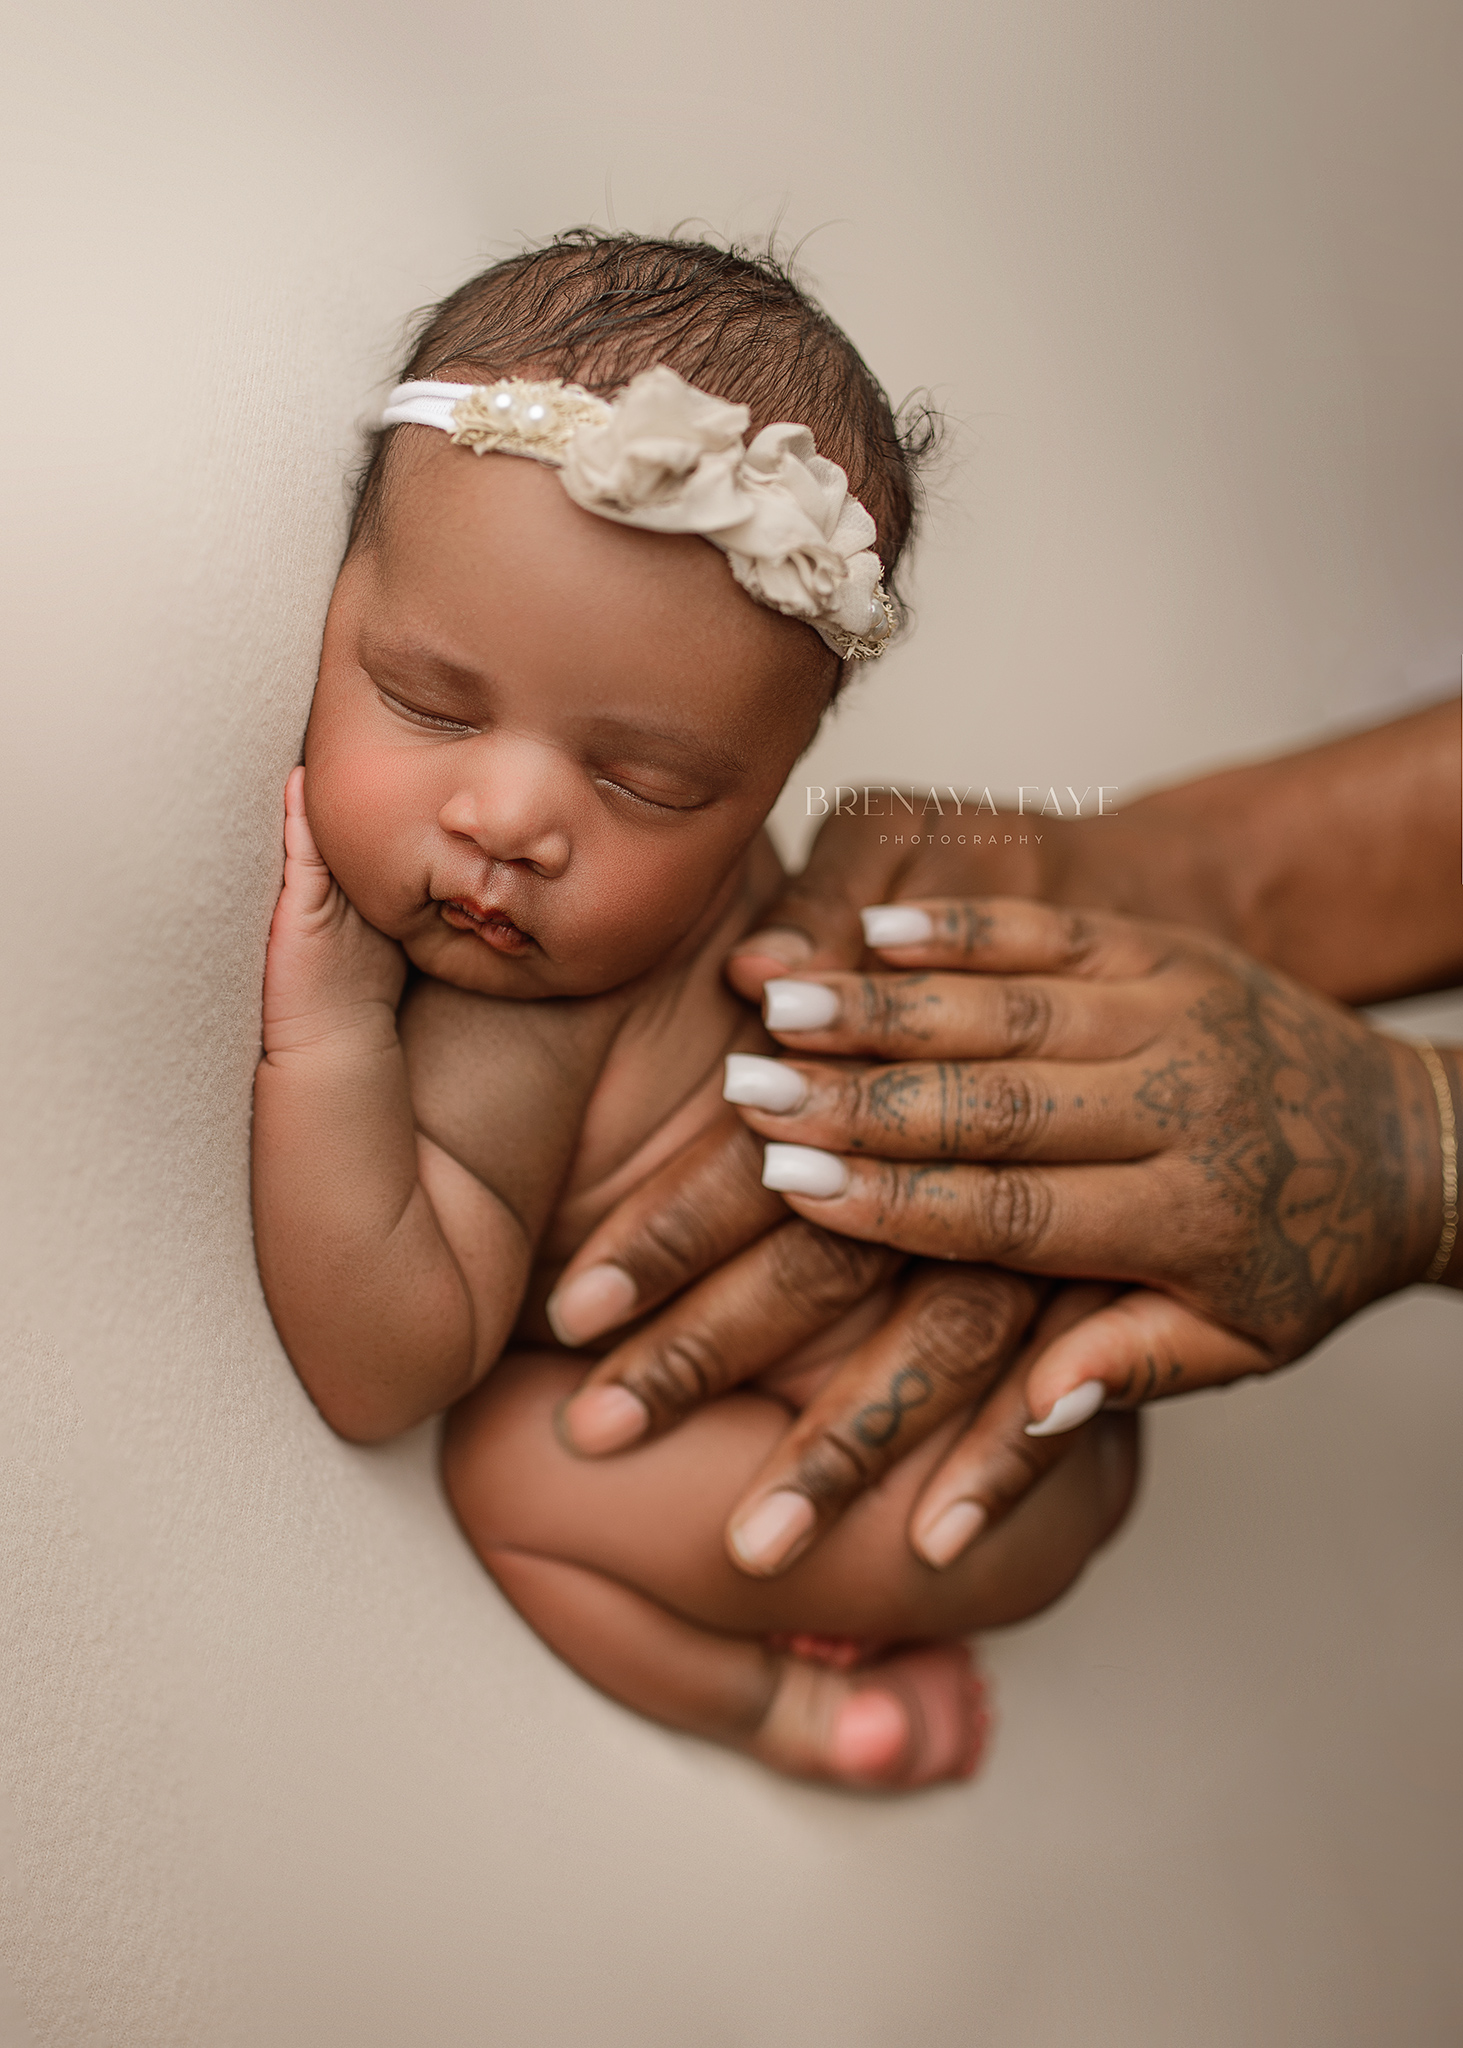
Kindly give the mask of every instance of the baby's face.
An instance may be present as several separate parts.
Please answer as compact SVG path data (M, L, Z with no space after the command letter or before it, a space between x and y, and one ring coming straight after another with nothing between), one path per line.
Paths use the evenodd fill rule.
M576 508L553 472L523 458L473 455L425 433L396 468L379 540L346 561L332 599L306 746L306 806L318 846L348 898L424 972L465 989L517 997L590 994L625 982L708 930L725 907L742 856L815 728L832 684L833 658L809 629L757 606L736 586L723 556L700 538L629 531Z

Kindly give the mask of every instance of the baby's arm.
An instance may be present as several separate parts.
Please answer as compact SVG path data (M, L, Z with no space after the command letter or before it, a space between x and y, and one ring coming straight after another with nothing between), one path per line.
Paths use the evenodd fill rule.
M582 1020L528 1018L528 1006L496 1003L424 983L396 1017L407 968L400 948L358 916L316 850L304 809L303 770L296 769L286 788L286 876L271 930L264 996L264 1055L256 1076L252 1194L258 1259L270 1309L292 1362L326 1418L342 1434L362 1442L385 1438L442 1409L477 1383L502 1348L516 1317L536 1241L565 1168L602 1049L587 1042ZM464 1130L453 1112L450 1076L466 1057L476 1066L475 1127Z
M512 1357L449 1421L445 1468L452 1502L477 1552L533 1627L584 1676L629 1706L671 1725L743 1748L780 1770L908 1786L962 1774L978 1742L982 1709L954 1644L903 1652L857 1672L836 1671L781 1652L774 1639L813 1634L908 1644L1018 1620L1054 1600L1125 1512L1134 1477L1131 1419L1105 1416L1009 1519L945 1573L927 1568L909 1548L904 1533L916 1495L946 1448L956 1421L896 1467L808 1556L777 1580L753 1580L732 1568L723 1546L729 1508L787 1426L787 1408L759 1393L739 1393L710 1404L672 1434L612 1460L578 1461L560 1446L553 1411L582 1377L582 1365L559 1353Z

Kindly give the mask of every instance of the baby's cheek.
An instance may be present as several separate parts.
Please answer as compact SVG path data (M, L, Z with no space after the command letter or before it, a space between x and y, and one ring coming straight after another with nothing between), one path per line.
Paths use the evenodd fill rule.
M398 937L391 927L420 894L420 878L411 873L411 846L421 835L411 830L411 807L396 764L367 756L344 759L325 756L317 768L307 757L306 804L320 851L348 897L372 923Z
M624 973L642 972L664 957L695 925L724 878L726 858L710 859L698 848L621 849L611 858L598 859L586 874L574 909L585 947Z

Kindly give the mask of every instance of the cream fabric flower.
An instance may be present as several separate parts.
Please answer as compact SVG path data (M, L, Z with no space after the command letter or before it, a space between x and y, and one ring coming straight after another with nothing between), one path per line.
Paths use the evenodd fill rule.
M887 620L874 598L882 567L870 548L876 529L867 511L848 494L846 473L816 452L811 432L802 425L778 424L764 428L747 448L742 441L751 417L747 408L701 393L663 364L636 376L615 403L608 423L579 431L564 455L563 481L571 499L601 516L655 531L696 533L726 552L735 578L755 601L816 626L841 655L848 651L826 631L877 642L887 636Z

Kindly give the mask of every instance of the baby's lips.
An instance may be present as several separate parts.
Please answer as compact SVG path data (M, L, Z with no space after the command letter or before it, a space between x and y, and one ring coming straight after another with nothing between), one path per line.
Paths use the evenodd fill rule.
M536 943L531 932L500 907L483 905L466 896L438 899L439 913L450 928L474 935L495 951L511 956L527 953Z

